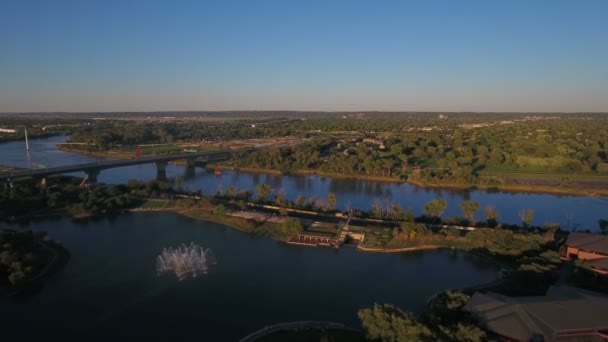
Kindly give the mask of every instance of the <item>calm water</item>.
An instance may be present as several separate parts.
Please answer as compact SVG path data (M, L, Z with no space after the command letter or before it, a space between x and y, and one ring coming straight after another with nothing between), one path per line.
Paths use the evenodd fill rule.
M71 251L71 259L63 271L51 278L41 293L23 302L1 302L2 341L29 340L113 340L118 336L135 340L182 340L194 338L201 341L234 341L266 325L295 320L329 320L358 326L356 310L376 303L392 303L408 310L419 310L428 298L438 291L491 281L498 276L495 266L487 261L464 253L449 251L438 251L403 254L363 254L350 247L336 249L291 246L264 238L249 235L222 225L198 221L168 213L139 213L79 224L66 219L33 223L27 228L45 231ZM162 248L192 242L214 250L218 261L207 276L181 281L170 275L156 276L155 260Z
M141 213L82 223L64 219L33 222L26 228L45 231L71 251L72 257L63 271L50 279L41 293L22 302L2 302L0 313L2 340L112 340L117 336L130 336L135 340L182 340L188 338L209 341L235 340L265 325L294 320L330 320L358 326L356 311L377 302L394 304L408 310L419 310L428 298L439 291L487 282L499 276L495 266L470 255L452 251L438 251L404 254L365 254L348 247L340 249L297 247L242 233L221 225L193 220L169 213ZM265 175L225 172L221 178L200 169L188 178L185 186L211 193L230 187L253 189L257 183L269 183L276 189L283 189L291 199L299 195L325 197L330 190L337 194L341 207L349 201L355 207L368 208L375 198L394 199L419 214L425 202L438 197L446 198L449 205L446 215L458 215L458 203L464 198L473 198L483 205L494 204L505 221L516 222L519 208L534 208L537 222L565 222L565 213L571 213L575 222L593 228L607 207L606 199L562 196L431 190L400 184L294 176L281 177ZM156 276L155 259L163 248L191 242L213 249L219 262L207 276L179 282L172 276ZM89 162L95 159L56 150L55 145L65 137L33 140L32 150L26 158L22 142L0 144L0 163L25 167L37 167ZM102 171L100 182L123 183L132 178L149 179L155 177L155 166L145 165ZM169 178L184 174L184 167L171 166L167 169Z
M470 191L416 187L408 184L403 184L345 179L333 179L316 176L282 176L246 173L224 172L221 177L217 177L211 172L198 169L194 175L185 175L185 168L177 166L169 166L166 173L170 179L179 175L185 177L185 188L200 189L206 194L213 194L231 187L254 190L257 183L269 183L276 191L283 190L289 199L295 199L300 193L307 198L316 197L326 197L328 192L336 192L338 199L338 209L344 209L347 204L362 209L369 209L375 199L397 201L405 208L411 208L416 215L420 215L426 202L439 197L444 198L449 205L443 216L462 215L458 205L464 199L474 199L484 208L488 205L493 205L500 213L500 221L510 223L519 223L518 213L521 209L530 208L535 211L534 223L540 225L547 223L559 223L566 229L572 228L598 230L598 219L608 219L608 197L562 196L540 194ZM0 164L6 164L25 167L50 166L89 162L96 159L56 150L55 143L66 140L65 136L33 140L29 157L25 154L23 141L0 144ZM155 165L140 165L102 171L99 177L99 182L114 183L125 183L130 179L153 179L156 175ZM476 216L480 219L484 217L481 209Z

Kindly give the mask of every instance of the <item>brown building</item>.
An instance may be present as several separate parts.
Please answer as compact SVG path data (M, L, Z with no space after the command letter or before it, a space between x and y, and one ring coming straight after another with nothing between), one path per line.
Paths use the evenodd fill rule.
M570 260L574 259L583 260L589 263L591 269L597 273L604 275L608 275L608 236L596 234L574 232L569 234L565 246L565 259Z
M523 297L508 297L493 293L475 293L469 302L465 305L464 310L470 312L482 327L507 340L522 341L558 341L565 342L586 341L591 342L608 341L608 296L594 292L566 286L552 286L545 296Z
M288 241L288 243L293 244L305 245L316 246L337 246L339 242L335 239L333 234L324 233L318 232L311 232L303 231L298 234L291 237Z

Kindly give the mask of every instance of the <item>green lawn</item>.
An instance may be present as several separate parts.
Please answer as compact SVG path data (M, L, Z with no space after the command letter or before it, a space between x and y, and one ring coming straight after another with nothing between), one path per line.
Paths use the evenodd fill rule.
M167 200L147 199L146 201L141 204L138 208L141 209L159 209L166 208L169 201Z
M352 226L348 229L354 232L365 232L365 246L375 248L383 248L393 239L392 232L392 228L380 227L370 227Z
M516 179L516 178L523 179L543 179L560 180L565 179L573 181L585 181L608 182L608 174L580 173L571 173L549 172L519 171L499 171L485 170L478 173L483 178L494 177L498 177Z

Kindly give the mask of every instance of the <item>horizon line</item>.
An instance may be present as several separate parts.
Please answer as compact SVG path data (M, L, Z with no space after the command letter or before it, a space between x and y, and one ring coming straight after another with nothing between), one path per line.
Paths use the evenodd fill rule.
M222 113L245 112L283 112L306 113L450 113L495 114L608 114L608 111L466 111L448 111L420 110L416 111L406 110L343 110L302 110L262 109L236 109L234 110L148 110L130 110L124 111L120 110L110 111L46 111L0 112L0 115L13 114L83 114L110 113L162 113L166 112L179 113L187 113L191 112L206 113Z

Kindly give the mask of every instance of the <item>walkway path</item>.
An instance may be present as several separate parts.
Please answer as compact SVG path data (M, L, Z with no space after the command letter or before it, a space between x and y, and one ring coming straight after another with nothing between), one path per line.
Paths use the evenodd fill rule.
M358 330L351 328L346 327L344 324L331 322L311 321L299 321L295 322L283 323L265 327L251 334L240 340L240 342L254 342L260 338L272 333L280 331L296 331L304 329L308 329L325 330L331 329L338 330L347 330L351 331L358 332Z

